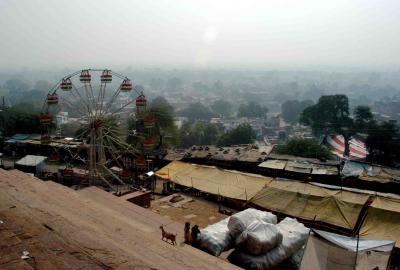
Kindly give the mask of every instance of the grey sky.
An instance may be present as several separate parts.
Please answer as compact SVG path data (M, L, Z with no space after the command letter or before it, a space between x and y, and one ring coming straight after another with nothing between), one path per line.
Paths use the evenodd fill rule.
M256 67L273 66L300 67L304 65L315 65L389 67L399 68L400 64L400 0L317 0L313 1L289 0L262 1L208 0L169 0L129 0L125 1L75 0L62 1L54 0L0 0L0 68L39 67L59 67L106 66L110 67L123 66L139 67L144 66L232 67Z

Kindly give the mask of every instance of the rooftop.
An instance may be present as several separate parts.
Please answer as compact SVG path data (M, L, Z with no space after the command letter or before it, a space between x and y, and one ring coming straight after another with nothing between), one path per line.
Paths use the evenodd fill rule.
M149 210L142 208L95 187L86 188L79 191L75 191L51 181L45 182L16 170L8 171L0 170L0 203L2 211L0 213L0 269L64 269L189 269L239 269L231 264L181 243L183 238L183 224L176 223ZM166 226L166 230L178 234L177 245L171 245L161 240L159 226L162 224ZM28 251L31 259L21 260L22 251Z

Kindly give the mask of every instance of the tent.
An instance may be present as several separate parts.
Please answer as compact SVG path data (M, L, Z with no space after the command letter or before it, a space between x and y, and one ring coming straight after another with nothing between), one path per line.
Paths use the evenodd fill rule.
M347 270L351 270L355 269L360 270L383 269L387 268L391 252L394 246L394 241L380 240L372 240L361 238L354 238L314 229L308 240L300 267L300 270L306 270L310 269L317 270L334 270L338 269Z
M193 188L204 192L216 195L220 195L227 198L242 200L248 200L256 194L268 183L272 181L272 178L266 177L259 175L228 170L221 169L213 166L207 166L191 164L178 161L174 161L156 172L156 176L180 185Z
M192 168L194 168L192 164L179 161L173 161L166 166L162 168L156 172L156 176L165 180L169 180L173 179L178 172L186 171Z
M371 239L381 239L396 240L396 247L400 249L400 200L392 198L388 198L377 196L369 207L367 214L360 231L360 235L367 237Z
M349 157L351 160L364 159L365 159L368 154L368 152L364 142L361 141L356 139L357 138L353 138L349 140ZM327 136L326 140L328 144L331 148L332 149L332 153L340 157L341 158L343 158L344 153L345 149L345 141L343 136L341 135L330 135L328 136Z
M278 212L291 216L311 221L315 220L353 231L362 208L369 199L369 195L356 193L340 190L333 190L301 182L285 180L274 180L265 187L251 199L251 203L261 208Z

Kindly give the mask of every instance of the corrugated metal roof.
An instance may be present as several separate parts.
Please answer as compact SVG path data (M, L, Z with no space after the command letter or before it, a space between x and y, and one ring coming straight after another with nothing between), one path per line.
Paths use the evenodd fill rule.
M285 167L287 163L287 161L283 160L267 160L258 165L258 167L266 168L271 169L283 170Z
M337 175L339 174L339 170L336 166L332 166L322 165L313 164L312 167L312 174L315 175Z
M312 164L306 163L302 163L294 161L288 161L285 167L285 171L296 172L300 173L304 173L308 174L311 173L312 168Z

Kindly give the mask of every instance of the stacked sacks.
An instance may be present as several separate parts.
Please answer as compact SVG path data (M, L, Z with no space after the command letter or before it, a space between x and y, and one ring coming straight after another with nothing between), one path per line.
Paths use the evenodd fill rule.
M292 257L299 252L305 243L308 237L309 229L295 219L290 218L286 218L277 224L277 217L271 213L252 209L247 209L219 222L209 226L202 230L199 236L199 247L214 256L218 256L223 252L235 247L237 248L229 255L228 260L233 263L246 269L260 269L267 270L276 268L282 262Z
M306 242L309 233L309 229L295 219L290 218L286 218L276 225L283 237L281 243L266 253L257 255L249 254L247 248L245 252L237 249L229 255L228 260L237 265L246 269L261 269L266 270L273 269L285 260L289 258L299 251Z
M282 233L278 229L276 225L267 223L263 221L254 221L237 237L235 242L236 248L248 254L254 255L258 255L263 254L274 248L279 245L282 241Z
M229 217L217 223L207 226L205 229L201 230L198 241L199 248L215 256L219 256L222 252L228 250L232 248L234 242L232 237L230 234L228 227L228 223Z
M199 248L215 256L219 256L223 252L233 248L235 243L235 239L253 222L260 223L268 223L277 224L277 217L271 213L254 209L246 209L246 210L239 212L234 215L219 222L208 226L205 229L201 230L198 241ZM260 250L265 250L265 245L264 240L260 240L258 245ZM247 241L241 241L241 245L246 246ZM254 237L249 241L257 242ZM245 239L246 237L240 239Z
M262 211L251 208L242 211L237 213L230 217L228 224L228 228L233 238L237 237L252 223L256 221L268 223L273 224L277 224L277 217L273 214L269 212Z

